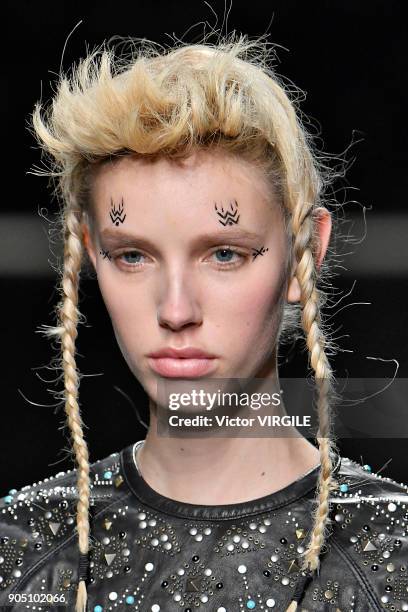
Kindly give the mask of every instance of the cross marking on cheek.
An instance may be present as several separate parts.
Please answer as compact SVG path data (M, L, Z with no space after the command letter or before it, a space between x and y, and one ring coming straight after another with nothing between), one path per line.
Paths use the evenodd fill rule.
M104 259L108 258L107 259L111 260L112 258L108 250L102 250L104 249L100 250L100 254L103 256L103 260Z
M240 217L238 213L238 204L236 200L233 200L230 204L230 210L224 211L224 207L221 207L221 211L218 209L215 203L215 209L219 217L219 221L223 226L237 224Z
M252 248L253 252L252 254L253 258L252 262L253 261L254 261L258 255L259 255L263 256L269 249L262 246L260 249L258 249Z

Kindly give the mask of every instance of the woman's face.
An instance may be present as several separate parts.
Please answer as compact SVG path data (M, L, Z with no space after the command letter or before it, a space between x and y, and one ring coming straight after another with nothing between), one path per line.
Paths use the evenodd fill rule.
M157 384L163 377L198 378L204 376L215 378L252 378L267 367L275 368L275 344L281 313L280 298L286 298L285 266L287 251L282 215L277 202L273 200L259 171L248 163L219 152L200 151L183 161L156 160L151 162L126 156L116 163L101 166L95 179L93 194L94 216L93 235L85 236L89 254L95 268L101 292L110 315L117 340L126 362L152 399L156 398ZM203 352L208 356L187 356L153 358L148 355L168 348L175 349L193 348Z

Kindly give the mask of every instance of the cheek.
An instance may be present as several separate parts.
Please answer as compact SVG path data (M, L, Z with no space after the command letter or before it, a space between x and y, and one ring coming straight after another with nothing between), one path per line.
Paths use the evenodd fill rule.
M235 295L231 302L231 307L227 309L226 321L231 322L225 326L231 331L233 330L237 340L242 341L245 337L251 341L273 329L278 313L279 297L273 288L264 287L251 294L247 292L241 295Z
M247 328L254 331L273 325L274 320L280 309L280 302L283 294L285 283L284 269L280 275L271 273L269 266L266 275L263 270L252 278L247 278L245 282L240 281L234 286L230 286L221 301L219 295L213 299L213 306L218 315L217 326L223 326L230 331L243 330Z
M129 337L136 338L139 329L141 335L143 326L146 325L147 318L152 315L152 306L149 300L148 292L140 290L129 281L123 283L118 281L112 274L107 273L105 274L98 274L98 281L101 293L116 333L123 338Z

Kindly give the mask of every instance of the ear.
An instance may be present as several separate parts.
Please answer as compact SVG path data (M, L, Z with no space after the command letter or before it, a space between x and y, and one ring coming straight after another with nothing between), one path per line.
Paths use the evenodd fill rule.
M316 264L317 269L319 270L326 253L330 238L332 226L331 215L327 209L323 207L319 207L314 210L313 215L314 216L319 246ZM291 279L288 286L287 297L287 302L299 302L301 295L300 287L297 279L294 275L296 267L296 263L295 261L291 273Z
M89 227L88 223L84 222L82 225L82 237L84 246L87 252L95 270L96 270L96 254L95 249L92 238L92 234Z

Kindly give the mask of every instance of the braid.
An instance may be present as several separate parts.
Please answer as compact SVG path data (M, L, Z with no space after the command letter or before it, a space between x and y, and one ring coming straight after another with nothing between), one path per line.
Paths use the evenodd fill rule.
M311 215L312 211L312 205L304 204L295 209L293 216L294 252L298 263L296 276L301 290L302 322L309 354L309 359L314 371L318 395L317 403L319 426L317 437L320 452L321 464L318 481L318 504L314 517L314 524L308 548L304 554L305 560L304 568L314 571L319 569L319 555L325 540L325 528L328 520L329 510L329 492L337 488L337 483L332 480L332 468L331 449L336 446L330 438L329 393L332 387L333 373L325 349L326 340L322 327L320 307L320 293L316 286L317 280L317 270L314 259L314 221Z
M75 344L79 314L77 306L78 302L78 287L83 249L80 235L80 223L77 212L68 205L64 219L65 236L64 249L64 266L62 280L62 287L63 297L60 308L62 364L64 373L65 391L65 408L68 423L71 433L76 461L78 465L77 478L78 499L77 510L77 528L80 552L82 560L87 556L89 549L89 499L90 495L89 486L89 457L87 445L84 439L81 416L77 399L78 394L79 380L75 359ZM87 595L85 581L79 577L76 606L76 612L84 612L86 608Z

